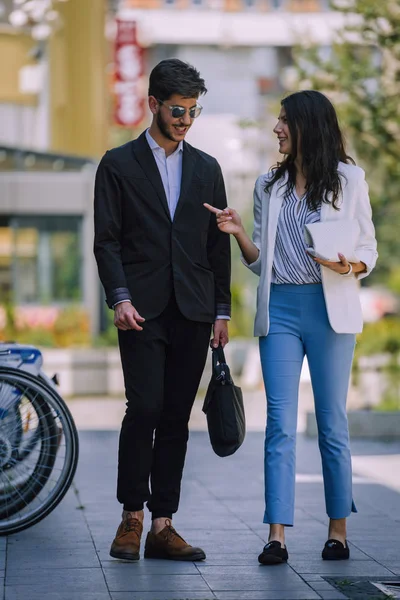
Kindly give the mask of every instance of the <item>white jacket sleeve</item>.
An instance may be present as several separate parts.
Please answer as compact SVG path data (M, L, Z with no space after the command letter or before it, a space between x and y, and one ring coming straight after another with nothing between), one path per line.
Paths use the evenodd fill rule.
M259 276L261 273L261 237L262 215L262 200L263 188L265 185L265 175L261 175L256 181L253 196L254 206L253 204L254 222L252 241L259 250L259 254L257 260L249 264L244 258L242 254L241 260L245 266L249 268L252 272Z
M357 279L361 279L369 275L376 263L378 255L377 248L377 242L375 236L375 230L372 219L372 212L368 190L368 185L365 179L365 174L363 170L357 185L356 195L357 193L356 216L360 226L360 234L356 250L356 254L360 261L366 264L367 270L357 275Z

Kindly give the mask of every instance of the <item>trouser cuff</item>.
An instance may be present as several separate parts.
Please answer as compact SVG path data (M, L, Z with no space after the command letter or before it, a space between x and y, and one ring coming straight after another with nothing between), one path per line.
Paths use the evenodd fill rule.
M172 512L164 511L153 511L152 514L152 520L159 518L164 518L172 519Z
M123 510L127 512L136 512L140 511L144 509L144 505L142 502L141 504L135 505L123 505Z

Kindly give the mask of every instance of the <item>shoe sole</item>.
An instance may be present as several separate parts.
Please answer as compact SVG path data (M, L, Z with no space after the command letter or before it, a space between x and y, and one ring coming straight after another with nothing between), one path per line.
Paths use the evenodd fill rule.
M110 556L117 559L130 561L132 562L137 561L141 558L139 553L131 554L133 553L128 553L120 552L110 551Z
M166 560L183 561L188 562L205 560L207 556L203 553L200 553L189 556L173 556L163 553L150 553L145 551L144 558L149 559L161 559Z
M331 561L348 560L350 558L349 556L337 557L326 557L322 556L323 561L324 560Z
M273 565L285 563L287 562L287 559L270 555L262 559L259 558L258 560L261 565Z

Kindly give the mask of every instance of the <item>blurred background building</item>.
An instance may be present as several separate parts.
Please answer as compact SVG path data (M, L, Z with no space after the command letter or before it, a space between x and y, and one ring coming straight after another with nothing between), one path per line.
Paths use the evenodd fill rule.
M219 159L224 173L230 204L249 214L255 178L277 160L276 143L271 133L279 108L279 100L293 84L295 55L298 47L313 43L327 54L344 22L344 14L329 9L329 0L0 0L0 304L3 308L0 324L5 321L4 306L9 303L21 319L42 324L53 322L58 312L70 306L85 310L92 335L106 327L107 314L92 253L92 213L93 181L96 164L106 149L136 137L149 123L151 117L146 104L148 75L155 64L166 57L177 57L196 66L204 77L209 91L201 100L204 107L201 117L188 134L188 141ZM241 301L253 306L252 292L244 288ZM238 279L247 276L242 269Z
M143 72L134 94L145 100L148 73L159 60L174 56L194 64L204 76L209 91L201 101L204 105L203 114L190 133L189 141L217 157L223 168L231 204L242 207L249 205L254 179L273 162L275 149L270 132L277 108L276 100L285 89L285 78L290 77L293 48L305 34L329 45L335 27L341 26L337 15L328 17L327 0L125 0L121 1L91 0L0 0L0 256L0 290L2 301L11 301L26 314L35 314L37 319L51 319L55 309L77 304L83 306L90 317L92 333L98 331L104 321L103 300L92 255L92 189L95 164L107 148L130 139L149 124L149 113L145 110L131 122L116 118L114 78L118 23L134 24Z

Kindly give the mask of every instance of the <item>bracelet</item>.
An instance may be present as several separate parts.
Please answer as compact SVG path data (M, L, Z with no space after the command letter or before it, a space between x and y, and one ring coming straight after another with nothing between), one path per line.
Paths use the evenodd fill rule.
M340 275L346 277L344 276L348 276L351 275L353 271L352 265L353 264L349 263L349 269L348 271L344 273L340 273Z

